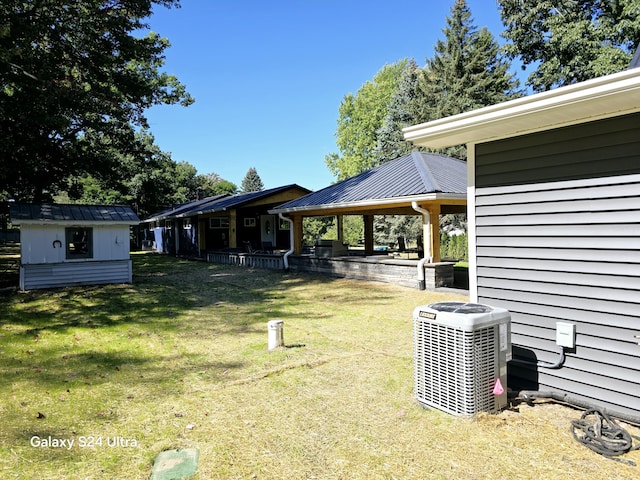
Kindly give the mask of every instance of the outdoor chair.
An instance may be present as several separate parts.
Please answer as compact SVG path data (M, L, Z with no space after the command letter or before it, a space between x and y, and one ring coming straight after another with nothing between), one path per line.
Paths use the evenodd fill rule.
M258 250L254 249L250 241L243 241L244 248L246 253L253 254L261 254L266 253L266 252L262 250Z

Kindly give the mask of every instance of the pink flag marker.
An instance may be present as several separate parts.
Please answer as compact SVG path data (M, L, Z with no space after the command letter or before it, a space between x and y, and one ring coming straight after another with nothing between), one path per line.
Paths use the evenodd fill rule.
M498 395L500 395L504 393L504 389L501 383L500 378L498 378L495 383L493 391L493 394L497 396Z

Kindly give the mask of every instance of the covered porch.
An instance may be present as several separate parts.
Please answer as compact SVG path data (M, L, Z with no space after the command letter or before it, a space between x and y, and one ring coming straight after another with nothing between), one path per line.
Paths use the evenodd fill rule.
M284 267L294 271L316 272L339 276L392 282L424 289L453 285L453 262L442 262L440 251L440 216L447 214L466 213L466 162L437 154L414 152L363 173L281 205L269 211L290 224L291 249L283 255ZM420 217L422 228L415 248L407 250L406 245L398 245L395 251L383 250L374 244L374 222L375 216L408 215ZM336 220L337 239L321 240L310 246L303 243L303 222L305 218L334 216ZM355 248L344 241L344 218L349 215L363 217L363 244Z
M268 214L279 217L280 229L289 231L289 249L271 252L208 251L205 258L210 262L257 268L282 269L295 272L319 273L335 276L389 282L422 289L452 286L454 277L454 262L442 261L440 251L440 215L466 213L466 162L441 155L422 152L414 152L342 181L269 209ZM376 216L407 215L420 217L422 227L418 243L413 249L400 244L395 250L387 250L376 247L374 239L374 220ZM335 217L337 238L316 240L313 245L304 245L303 224L305 217ZM347 245L344 239L344 226L343 219L348 216L361 216L363 223L362 245Z

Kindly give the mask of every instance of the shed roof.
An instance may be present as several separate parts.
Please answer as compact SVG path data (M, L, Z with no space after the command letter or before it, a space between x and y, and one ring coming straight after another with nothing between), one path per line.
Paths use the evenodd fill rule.
M42 224L46 223L59 224L91 224L102 223L135 225L139 223L139 218L129 206L115 205L93 205L71 204L35 204L11 203L10 208L11 221L14 225L29 224Z
M466 162L442 155L422 152L416 152L385 163L377 167L339 182L320 190L283 204L269 211L273 213L289 213L299 211L356 207L371 204L383 205L416 200L434 200L438 198L466 198Z

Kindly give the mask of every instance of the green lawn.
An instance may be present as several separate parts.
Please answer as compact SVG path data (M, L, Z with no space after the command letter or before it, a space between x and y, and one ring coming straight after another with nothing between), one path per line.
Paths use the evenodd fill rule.
M638 470L600 457L574 442L569 432L568 419L578 419L580 413L559 405L521 406L497 415L481 415L471 420L417 407L412 396L412 311L415 305L459 297L398 287L392 285L258 271L188 261L151 254L134 254L134 284L2 294L0 308L0 470L2 479L149 479L154 458L165 449L195 447L200 451L197 479L278 479L571 478L637 478ZM267 352L267 321L283 319L286 348Z

